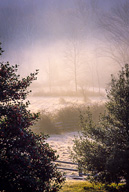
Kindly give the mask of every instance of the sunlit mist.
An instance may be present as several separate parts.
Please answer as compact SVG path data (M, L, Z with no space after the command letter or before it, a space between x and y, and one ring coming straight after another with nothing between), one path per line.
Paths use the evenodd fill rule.
M108 26L110 19L119 17L118 13L112 10L116 9L120 13L120 3L124 3L127 1L112 1L106 0L104 1L100 0L96 1L84 0L61 0L43 0L30 0L26 1L14 0L10 1L6 0L0 2L0 41L2 42L2 46L5 51L1 59L4 61L8 61L12 64L19 64L19 73L23 76L27 75L39 68L38 80L33 85L33 89L42 92L46 91L50 92L72 90L76 92L86 89L86 90L90 89L99 91L104 88L105 89L110 80L110 75L116 73L125 62L128 63L128 45L125 37L116 39L117 33L112 30ZM119 33L123 32L120 25L119 28Z

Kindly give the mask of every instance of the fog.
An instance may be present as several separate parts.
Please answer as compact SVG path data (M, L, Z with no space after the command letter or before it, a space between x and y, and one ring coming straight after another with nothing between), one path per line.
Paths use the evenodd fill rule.
M1 61L8 61L12 64L19 64L19 72L21 76L25 76L39 68L38 80L33 84L33 88L37 87L42 91L46 90L50 91L57 90L73 90L77 92L80 89L91 89L100 91L101 88L105 88L109 82L111 73L116 74L122 65L128 61L129 36L128 29L129 23L128 19L129 5L128 1L124 0L119 1L105 0L106 1L100 0L48 0L0 0L0 40L2 44L2 47L5 51L1 57Z

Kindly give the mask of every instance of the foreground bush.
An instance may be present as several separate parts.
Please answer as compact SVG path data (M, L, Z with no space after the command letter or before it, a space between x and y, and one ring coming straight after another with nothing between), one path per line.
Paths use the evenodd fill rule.
M20 79L19 75L16 75L17 70L17 66L12 66L8 63L0 63L0 191L9 192L35 192L33 191L42 192L44 191L49 192L54 192L58 191L63 180L62 176L53 163L57 158L54 151L52 150L46 142L46 136L42 135L37 135L32 132L29 128L29 126L33 125L34 121L38 118L38 114L34 113L32 114L27 108L29 103L24 102L28 93L27 88L34 79L36 79L37 71L36 73L32 73L26 78ZM1 54L1 48L0 51Z
M113 75L111 82L109 91L107 92L107 96L108 100L106 104L106 113L101 117L98 123L93 122L91 111L87 111L87 118L81 117L82 125L82 135L80 139L75 139L74 144L72 156L75 161L80 161L84 170L90 171L91 175L93 175L93 179L100 181L104 183L111 183L113 182L118 183L123 179L126 183L126 188L129 192L129 66L127 63L124 68L120 71L116 79Z

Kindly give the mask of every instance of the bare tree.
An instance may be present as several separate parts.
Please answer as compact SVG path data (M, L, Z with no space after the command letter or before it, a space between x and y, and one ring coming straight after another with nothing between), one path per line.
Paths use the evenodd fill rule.
M107 54L104 55L112 59L121 66L125 65L124 64L129 62L129 1L127 0L122 0L124 1L120 1L111 9L110 14L109 13L104 13L102 17L101 15L100 24L101 28L103 29L106 40L106 48L102 51Z
M85 62L83 67L83 71L84 71L84 67L87 68L85 72L87 72L88 69L91 74L91 78L93 90L94 93L94 73L98 74L97 75L97 79L99 87L99 92L100 90L100 86L99 75L98 66L95 65L98 65L97 61L94 61L97 59L95 53L94 60L90 61L89 60L88 55L86 51L87 49L87 44L89 47L89 40L90 38L93 42L96 35L96 30L97 20L96 16L98 15L98 1L94 0L90 1L82 0L76 0L75 3L75 10L73 14L74 20L76 17L77 23L80 23L80 27L79 29L75 29L77 30L76 33L79 33L81 41L83 42L83 49L85 52ZM79 57L80 53L78 54L75 53L80 52L80 49L79 51L77 50L79 47L76 42L78 38L74 38L73 43L72 41L73 47L73 53L72 58L75 60L73 61L74 67L74 77L76 77L76 76L78 69L77 70L78 66L77 57ZM78 78L73 78L75 79L76 88L77 86L78 88ZM75 36L76 37L75 32L74 30L74 32L72 35L74 34ZM82 59L83 58L80 58L80 62ZM83 93L84 91L84 86L83 88ZM87 85L87 82L84 83ZM89 51L89 48L88 49ZM86 73L85 74L86 76ZM82 88L81 89L82 91Z
M65 58L66 68L71 78L71 80L73 80L75 88L76 94L78 91L78 87L79 79L81 75L82 71L82 59L81 46L81 42L76 38L74 38L68 41L66 50L65 54Z
M88 2L89 1L80 0L76 0L75 2L74 0L74 5L71 14L70 12L71 30L69 30L69 37L70 37L67 42L65 56L66 60L65 60L67 68L67 70L71 77L74 83L75 88L75 92L77 93L80 86L79 84L82 78L82 73L84 73L84 66L83 55L85 48L85 44L89 34L90 16L90 8Z
M48 82L48 85L50 93L52 93L52 88L53 90L54 86L56 86L58 82L58 67L53 58L51 62L51 60L49 57L48 60L46 67L46 70Z
M47 72L48 78L49 90L51 94L52 88L52 66L50 60L48 59Z

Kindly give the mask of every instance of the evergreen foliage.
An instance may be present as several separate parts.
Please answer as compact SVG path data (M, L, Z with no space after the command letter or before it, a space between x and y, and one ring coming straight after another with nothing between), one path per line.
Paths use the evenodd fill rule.
M30 102L24 102L29 92L27 89L31 82L36 79L36 77L38 70L25 78L21 79L19 75L17 75L18 65L12 66L8 63L0 63L0 191L11 192L35 192L33 191L42 192L55 192L60 189L63 178L60 172L58 172L56 165L53 163L57 158L54 151L49 147L48 143L46 143L46 136L42 135L37 135L32 132L29 127L38 119L39 115L38 113L31 113L27 108ZM0 47L0 54L2 54L2 50Z
M106 104L106 110L104 114L100 116L100 120L96 124L92 119L92 115L88 109L87 112L87 118L81 117L82 133L80 138L75 138L72 156L75 161L80 161L84 170L90 172L95 180L100 181L104 183L113 183L111 182L119 183L123 178L126 182L126 186L129 190L129 66L127 63L118 74L118 78L116 78L112 75L109 92L107 90L107 96L108 100Z

